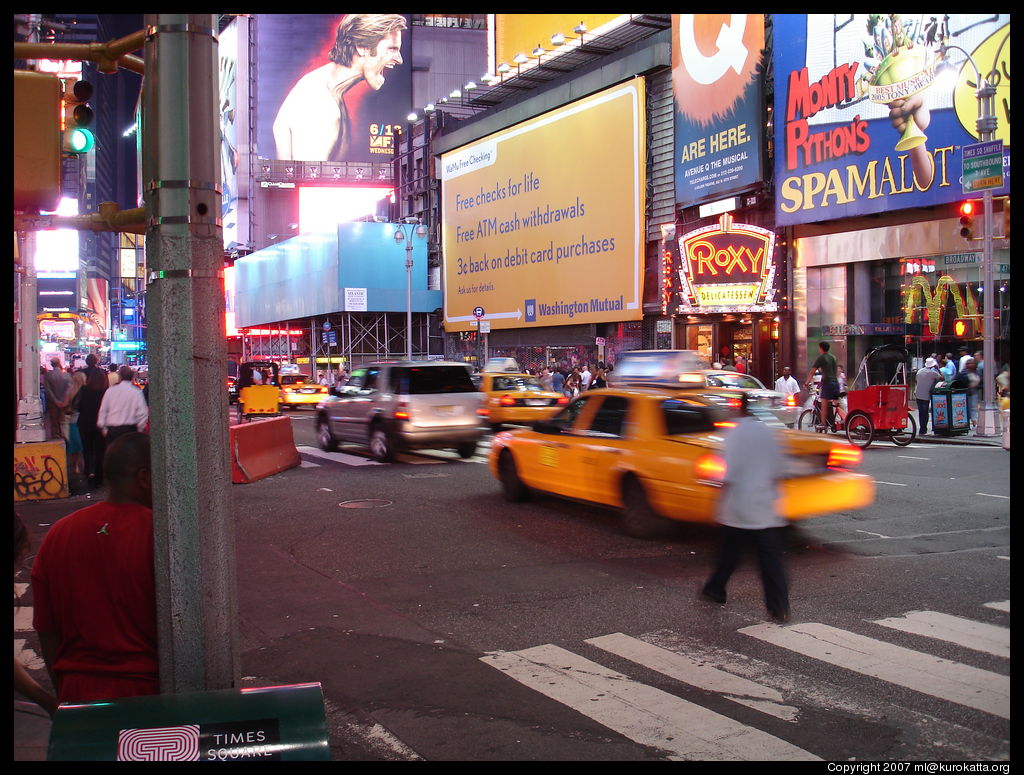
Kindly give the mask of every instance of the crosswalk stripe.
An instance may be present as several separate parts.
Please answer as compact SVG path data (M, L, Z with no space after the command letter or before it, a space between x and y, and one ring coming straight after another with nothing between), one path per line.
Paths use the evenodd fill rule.
M1001 601L997 602L985 603L984 606L985 607L996 610L1004 611L1008 613L1010 612L1010 601L1008 600L1006 601Z
M932 656L818 623L807 623L786 627L769 624L760 624L742 628L739 632L807 656L929 695L1009 719L1009 677Z
M654 670L671 678L701 689L718 693L738 703L787 721L794 721L798 715L798 709L782 704L783 697L778 691L711 666L703 660L656 646L620 633L587 639L587 643Z
M559 647L549 644L515 652L500 652L481 657L482 661L500 670L513 679L591 718L637 743L663 751L669 758L691 760L821 760L816 756L783 740L665 692L631 680L625 676Z
M948 641L964 647L1002 657L1010 657L1010 629L932 611L913 611L902 617L895 617L874 621L875 624L910 633Z

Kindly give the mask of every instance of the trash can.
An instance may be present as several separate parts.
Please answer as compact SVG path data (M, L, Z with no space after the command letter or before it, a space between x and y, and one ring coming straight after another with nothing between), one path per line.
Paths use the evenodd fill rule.
M952 388L950 382L944 382L936 385L933 389L931 395L931 422L934 434L942 436L950 436L968 433L970 429L970 416L968 411L967 388Z

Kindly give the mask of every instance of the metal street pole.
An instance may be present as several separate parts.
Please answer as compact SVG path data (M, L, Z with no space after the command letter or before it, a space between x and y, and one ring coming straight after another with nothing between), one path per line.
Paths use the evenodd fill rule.
M998 411L994 399L994 376L1000 371L995 360L994 331L995 289L993 278L993 201L991 188L986 188L983 193L983 286L984 290L983 309L983 347L982 402L979 408L975 436L991 436L1000 434ZM995 110L995 100L996 90L992 76L998 74L997 67L1003 46L1009 39L1008 32L997 49L993 62L993 69L983 76L969 52L959 46L943 44L942 57L949 50L957 50L964 54L974 71L977 85L975 93L977 104L976 130L980 141L985 143L994 141L998 122Z
M142 123L143 186L149 220L146 235L148 274L148 337L154 493L153 512L161 691L175 693L232 688L239 684L235 557L227 403L220 400L227 360L225 333L218 118L218 47L215 14L145 14L146 39Z
M411 235L406 235L406 263L405 263L407 279L406 309L407 313L407 359L412 361L412 311L411 280L413 263L412 254L413 247L412 246Z

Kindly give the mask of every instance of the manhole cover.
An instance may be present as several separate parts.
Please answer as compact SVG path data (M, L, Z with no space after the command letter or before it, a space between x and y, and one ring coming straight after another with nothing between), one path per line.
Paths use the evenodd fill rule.
M357 499L339 503L339 506L343 508L365 508L363 509L385 507L392 505L392 501L380 499Z

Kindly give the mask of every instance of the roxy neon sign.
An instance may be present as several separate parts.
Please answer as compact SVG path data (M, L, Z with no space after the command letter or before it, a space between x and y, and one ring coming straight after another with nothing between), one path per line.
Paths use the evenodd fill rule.
M731 215L727 213L721 216L718 224L701 228L681 237L679 243L682 257L680 275L681 312L773 311L777 309L775 298L774 233L756 226L744 224L734 224Z

